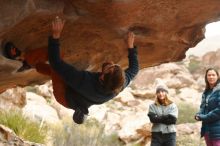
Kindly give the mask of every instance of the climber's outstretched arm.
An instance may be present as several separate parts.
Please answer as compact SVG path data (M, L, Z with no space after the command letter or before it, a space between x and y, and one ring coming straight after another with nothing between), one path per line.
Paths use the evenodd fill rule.
M80 87L78 87L84 76L84 72L86 71L80 71L76 69L76 68L65 62L60 58L60 46L59 39L61 35L64 25L65 21L64 21L57 16L55 20L52 23L52 36L49 37L48 48L48 56L49 62L51 66L61 77L64 81L64 82L70 86L74 89L78 89Z

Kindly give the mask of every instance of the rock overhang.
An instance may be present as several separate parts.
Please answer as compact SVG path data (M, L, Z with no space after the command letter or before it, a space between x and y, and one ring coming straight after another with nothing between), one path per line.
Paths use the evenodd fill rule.
M160 0L156 1L146 0L114 0L110 1L102 0L66 0L62 1L56 0L22 0L20 1L0 1L1 8L0 11L0 40L2 49L6 41L12 41L20 49L24 52L35 49L47 46L47 39L50 34L51 21L57 15L61 16L66 21L60 42L61 42L61 47L64 52L64 60L80 69L85 69L95 71L99 71L102 62L112 60L126 68L127 64L127 50L125 40L127 32L132 31L136 34L135 45L138 46L140 68L144 68L161 64L162 63L180 61L185 57L185 53L189 48L193 47L204 38L204 29L206 24L212 22L219 20L220 16L220 1L216 0L211 1L209 0L180 1L166 0L168 1ZM16 71L21 64L17 61L13 61L1 56L0 61L1 70L0 75L0 92L6 89L17 85L24 86L41 83L49 79L49 78L38 73L33 69L23 72L17 73Z

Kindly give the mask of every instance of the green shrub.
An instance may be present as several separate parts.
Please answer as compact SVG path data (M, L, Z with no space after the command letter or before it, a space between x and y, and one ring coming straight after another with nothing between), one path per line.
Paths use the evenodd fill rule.
M179 112L178 121L177 119L177 124L190 123L194 123L197 121L194 118L195 115L198 111L198 107L194 107L192 104L188 103L177 103L178 108Z
M74 124L72 121L63 123L63 125L59 126L53 127L52 134L53 146L72 146L70 145L79 146L120 146L122 145L118 139L118 136L115 134L110 135L106 136L104 133L104 126L100 125L101 124L94 120L87 120L84 124L80 125Z
M44 143L46 139L47 132L47 128L45 127L44 127L40 129L40 124L29 119L23 116L21 112L13 111L6 112L2 111L0 113L0 124L4 125L8 127L14 131L18 136L28 141L34 142L37 143Z
M25 88L27 92L30 92L37 93L37 88L33 86L26 86Z
M202 68L202 66L201 62L195 59L190 59L189 66L188 64L188 69L191 73L195 73L197 71Z

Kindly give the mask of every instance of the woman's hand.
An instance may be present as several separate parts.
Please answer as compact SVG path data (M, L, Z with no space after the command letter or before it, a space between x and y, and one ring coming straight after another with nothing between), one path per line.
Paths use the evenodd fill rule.
M201 121L200 117L198 116L200 115L195 115L195 117L194 117L196 121Z

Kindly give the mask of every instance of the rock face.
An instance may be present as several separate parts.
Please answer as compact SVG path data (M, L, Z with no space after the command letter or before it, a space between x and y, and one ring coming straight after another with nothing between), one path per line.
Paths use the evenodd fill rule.
M214 67L218 69L220 69L220 63L219 65L220 60L219 56L220 58L220 49L219 49L216 51L210 52L206 54L202 57L202 62L207 68L210 67Z
M124 39L126 34L129 30L134 32L136 36L135 44L139 47L139 57L141 68L157 65L164 62L170 62L183 59L188 48L195 46L204 36L203 32L204 26L208 23L218 20L220 15L220 1L216 0L201 0L187 1L159 0L155 1L149 0L114 0L110 1L102 0L29 0L10 1L0 0L0 40L2 48L6 41L13 41L17 47L25 52L34 49L47 46L47 38L50 33L50 28L51 20L57 15L62 16L66 21L64 31L61 40L61 46L65 54L64 59L70 63L76 65L77 68L97 71L103 61L113 60L126 68L127 62L127 51ZM16 60L12 62L4 57L0 57L0 92L14 85L21 85L23 86L48 80L46 77L39 74L33 69L24 73L16 73L15 70L20 66Z
M3 125L0 125L0 145L3 146L17 145L22 146L44 146L41 144L39 144L31 142L25 141L18 137L12 130L8 128Z
M187 104L190 108L194 107L195 108L199 107L201 100L201 94L205 87L204 80L204 73L201 71L199 75L202 79L202 83L189 72L187 61L182 63L169 63L154 67L150 67L146 69L141 70L139 74L129 87L125 88L119 95L112 100L104 104L91 106L89 109L89 114L86 121L92 118L94 118L104 125L102 133L110 134L115 133L121 141L127 145L142 143L139 145L149 146L151 135L151 125L147 114L149 110L149 105L153 103L155 99L155 82L160 76L169 89L169 98L176 103L179 109L179 115L184 114L181 107L182 103ZM61 124L65 130L69 135L74 136L73 133L77 130L70 130L69 127L76 127L76 125L72 123L73 110L67 109L57 103L52 94L52 86L50 81L46 84L34 87L19 88L9 89L0 95L0 108L8 110L8 107L18 107L22 108L23 114L28 117L44 124L49 124L53 123L57 126ZM183 138L187 136L192 138L198 145L199 141L199 133L201 125L201 121L195 124L189 123L177 125L177 141L177 145L186 145L184 140L183 144L178 143ZM60 144L56 144L52 142L55 138L48 138L52 140L47 142L45 145L53 144L54 145L72 145L76 144L75 141L70 138L64 139ZM10 138L2 141L5 142L3 143L10 142ZM0 126L0 146L1 144L1 124ZM82 137L83 137L88 138L88 135L83 134ZM66 120L70 121L70 125L68 125ZM191 116L186 115L189 121L190 117ZM198 90L198 86L203 90ZM179 120L181 120L180 116Z
M9 109L7 110L12 109L21 108L25 106L27 102L26 101L26 97L25 90L22 88L16 87L18 88L12 88L7 90L1 94L0 95L0 110Z

